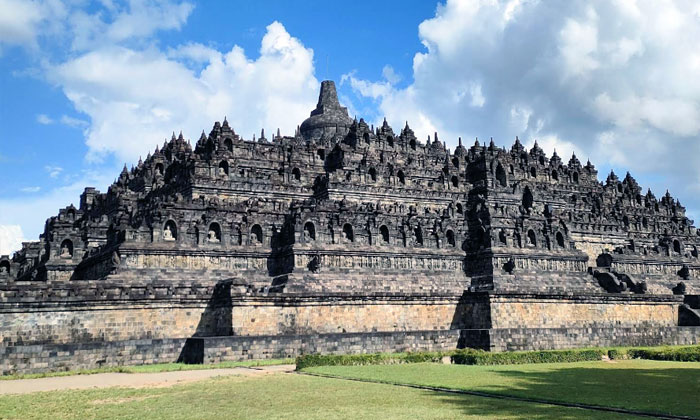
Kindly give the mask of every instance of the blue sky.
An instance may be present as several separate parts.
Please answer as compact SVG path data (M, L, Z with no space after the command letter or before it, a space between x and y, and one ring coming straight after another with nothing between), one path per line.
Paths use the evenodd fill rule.
M0 255L16 249L21 241L37 239L45 220L63 206L76 202L85 185L105 189L125 164L133 164L175 131L193 140L226 115L236 131L248 139L263 128L291 134L314 105L320 80L336 80L341 100L353 113L375 123L386 117L397 130L407 119L421 139L436 131L453 148L459 135L468 143L493 137L497 144L510 146L516 134L529 146L536 140L550 154L554 149L567 158L574 150L582 161L588 158L599 168L601 181L613 167L621 178L627 170L659 196L668 188L687 206L691 216L699 213L700 105L700 8L695 1L600 1L544 2L524 0L341 2L128 0L124 1L0 0Z

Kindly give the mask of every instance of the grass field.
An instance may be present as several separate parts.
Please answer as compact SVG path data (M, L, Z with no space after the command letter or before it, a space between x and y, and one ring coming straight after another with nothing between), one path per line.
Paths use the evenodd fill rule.
M167 388L144 388L140 389L108 388L96 390L49 392L15 396L0 397L0 418L5 419L198 419L306 419L477 419L632 419L636 417L578 409L443 393L386 385L315 377L296 374L278 374L253 377L231 376Z
M572 402L653 412L700 417L700 363L638 360L621 360L612 362L590 362L487 366L444 365L424 363L399 365L347 366L323 366L304 369L309 372L360 379L364 379L396 383L424 385L566 402Z

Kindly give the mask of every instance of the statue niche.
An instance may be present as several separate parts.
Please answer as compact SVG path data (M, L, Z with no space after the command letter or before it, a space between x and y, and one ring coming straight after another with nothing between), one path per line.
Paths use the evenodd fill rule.
M207 239L209 243L220 243L221 241L221 229L218 223L212 223L209 227Z
M175 241L177 238L177 228L174 222L175 221L169 220L165 225L163 231L163 239L166 241Z
M65 239L61 244L60 253L60 257L65 259L69 259L72 258L73 254L73 245L71 240L67 239Z

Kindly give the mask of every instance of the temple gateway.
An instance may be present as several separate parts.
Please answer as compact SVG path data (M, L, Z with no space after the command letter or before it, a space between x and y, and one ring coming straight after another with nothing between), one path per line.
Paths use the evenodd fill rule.
M292 136L273 135L245 141L224 118L192 145L179 134L119 176L105 193L86 187L77 206L68 206L46 221L44 233L12 256L0 256L0 373L9 373L174 361L201 362L294 356L310 352L335 353L436 350L472 347L498 351L620 345L694 344L700 341L700 282L699 237L683 206L667 192L658 198L650 191L644 192L629 173L620 178L611 172L602 183L592 163L546 155L536 144L527 151L517 138L509 150L492 142L449 150L436 134L423 144L407 124L396 133L385 121L379 128L351 118L338 101L334 83L323 81L317 106Z

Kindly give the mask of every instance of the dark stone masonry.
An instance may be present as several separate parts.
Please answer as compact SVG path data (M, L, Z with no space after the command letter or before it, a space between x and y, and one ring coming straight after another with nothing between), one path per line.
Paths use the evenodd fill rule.
M621 179L612 172L602 184L592 163L546 155L537 145L527 151L517 138L510 149L479 143L450 150L435 135L422 143L407 124L397 133L385 121L380 128L352 119L339 103L333 82L322 82L318 105L292 136L272 135L244 141L224 119L194 144L175 136L129 170L127 166L105 193L86 187L78 207L70 205L48 220L38 242L28 242L12 256L0 256L0 373L12 373L175 361L200 362L293 356L310 352L344 353L430 350L474 347L495 350L545 349L605 345L694 344L700 339L700 269L698 233L679 201L667 193L658 198L650 191L644 192L629 173Z

